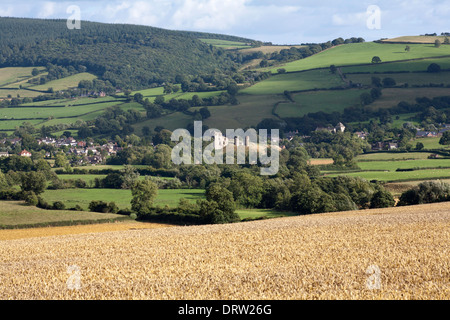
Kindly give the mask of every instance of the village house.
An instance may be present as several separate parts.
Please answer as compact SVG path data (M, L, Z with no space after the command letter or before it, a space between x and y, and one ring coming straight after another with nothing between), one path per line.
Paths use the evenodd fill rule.
M39 145L43 144L50 145L54 145L56 142L57 141L53 138L44 137L46 138L42 139L37 140L37 141Z
M317 131L327 131L331 133L344 132L346 128L341 122L339 122L336 127L318 127L314 130Z
M9 155L10 157L9 152L0 152L0 158L7 157L9 157Z
M20 156L25 157L31 157L32 155L31 153L26 150L23 150L20 154Z
M371 148L373 152L374 151L379 151L383 150L383 146L384 146L382 142L377 142L373 143Z
M435 137L437 137L437 133L436 132L428 131L417 131L416 136L418 138Z
M388 150L394 150L398 149L398 143L390 142L386 144L388 145L387 146Z
M104 159L102 156L98 155L95 156L87 157L88 164L89 163L93 165L95 165L103 163Z
M286 138L288 141L292 141L295 136L298 135L299 131L298 133L298 130L294 131L291 131L286 134Z
M359 138L363 140L364 140L367 138L368 134L365 132L355 132L355 135Z
M15 146L19 144L20 142L21 144L22 139L20 138L13 138L11 139L5 138L1 140L0 141L1 144L5 144L10 143L11 146Z

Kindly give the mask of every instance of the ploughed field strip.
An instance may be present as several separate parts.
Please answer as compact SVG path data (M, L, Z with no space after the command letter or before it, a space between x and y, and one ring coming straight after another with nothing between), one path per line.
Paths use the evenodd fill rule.
M70 235L1 241L0 250L2 261L0 268L0 299L394 299L450 299L450 257L447 246L450 241L450 202L428 205L302 216L235 224L164 228ZM379 270L379 274L373 274L373 270Z

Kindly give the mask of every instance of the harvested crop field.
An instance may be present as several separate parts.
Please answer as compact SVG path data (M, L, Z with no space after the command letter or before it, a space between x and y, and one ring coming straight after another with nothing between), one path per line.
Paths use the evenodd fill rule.
M303 216L225 225L178 227L110 232L0 241L0 299L220 299L297 299L450 299L450 256L448 251L450 240L450 202L429 205Z

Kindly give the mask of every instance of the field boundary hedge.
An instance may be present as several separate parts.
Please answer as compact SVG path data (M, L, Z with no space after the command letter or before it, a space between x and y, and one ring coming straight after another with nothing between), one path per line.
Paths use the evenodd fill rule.
M46 227L70 226L83 225L97 224L110 223L124 221L132 219L128 216L123 216L118 218L110 219L100 219L96 220L92 219L86 220L74 220L64 221L44 222L31 224L9 225L0 225L0 230L21 229L39 228Z

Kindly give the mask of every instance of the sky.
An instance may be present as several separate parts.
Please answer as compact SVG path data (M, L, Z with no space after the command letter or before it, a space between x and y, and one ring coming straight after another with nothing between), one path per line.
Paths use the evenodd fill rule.
M174 30L184 30L228 34L278 44L320 43L337 38L363 37L366 41L370 41L407 35L418 35L428 33L450 32L450 0L337 0L333 1L313 0L154 0L99 0L95 1L75 0L70 1L60 0L0 0L0 16L55 19L67 19L76 15L77 11L67 11L72 6L77 6L81 20L109 23L120 23L145 25Z

